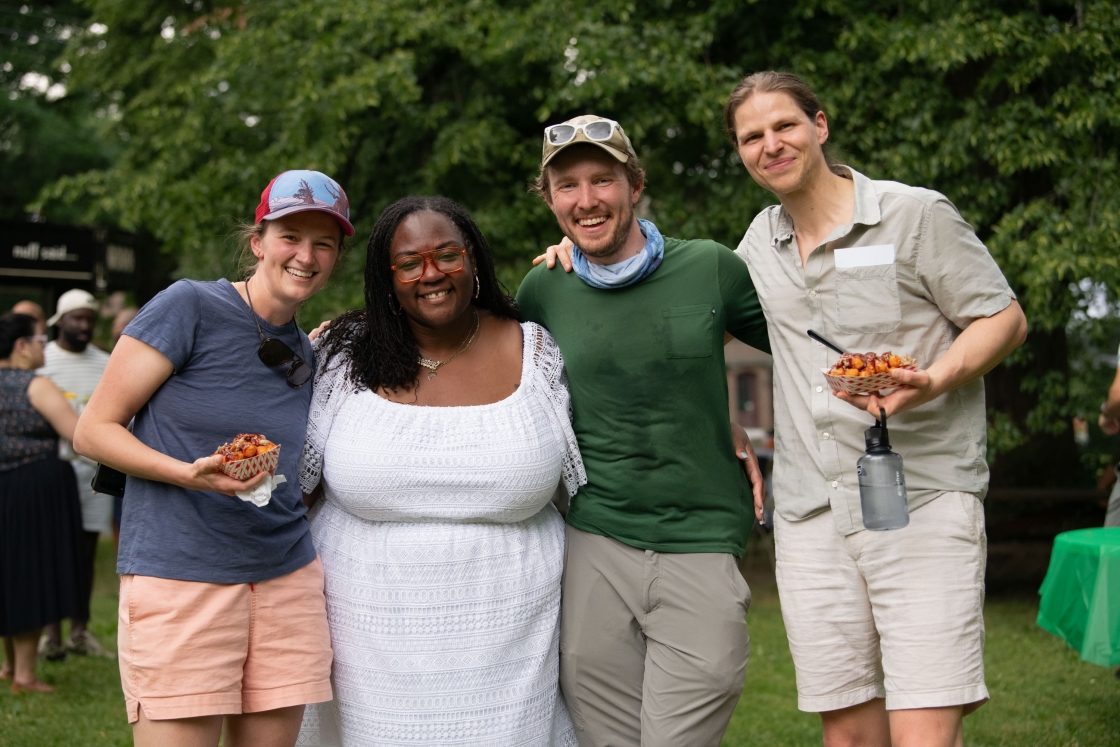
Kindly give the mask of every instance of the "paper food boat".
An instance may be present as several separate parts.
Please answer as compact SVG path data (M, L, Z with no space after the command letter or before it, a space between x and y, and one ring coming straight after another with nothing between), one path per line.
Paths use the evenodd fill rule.
M850 394L866 395L899 388L900 384L892 378L890 372L883 372L864 377L857 377L841 375L835 376L829 374L829 369L821 369L832 391L843 391ZM899 367L905 370L916 370L916 365Z
M222 472L237 480L246 480L262 472L274 472L278 465L280 447L278 443L275 448L262 454L240 460L229 462L223 462L220 468Z

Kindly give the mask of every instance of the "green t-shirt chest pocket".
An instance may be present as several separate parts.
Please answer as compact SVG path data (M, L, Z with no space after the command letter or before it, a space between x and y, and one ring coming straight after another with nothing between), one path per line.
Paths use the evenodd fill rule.
M662 308L663 326L663 338L667 358L671 359L708 357L712 355L714 330L715 310L710 304L693 305Z
M850 333L881 333L893 331L901 322L900 302L895 263L888 264L836 269L836 290L838 318L838 326L842 331Z

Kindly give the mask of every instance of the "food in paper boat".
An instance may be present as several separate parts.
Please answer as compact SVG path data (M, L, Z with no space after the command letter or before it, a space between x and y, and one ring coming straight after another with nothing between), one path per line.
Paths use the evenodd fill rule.
M220 468L224 473L238 480L246 480L262 472L273 472L278 465L280 445L273 443L262 434L254 433L243 433L237 435L231 442L221 445L214 453L223 456L224 461Z
M869 394L900 387L899 383L891 376L890 371L897 368L913 371L917 366L917 361L909 356L895 354L888 351L882 354L870 353L853 354L846 353L829 369L822 369L832 390L846 392L850 394Z

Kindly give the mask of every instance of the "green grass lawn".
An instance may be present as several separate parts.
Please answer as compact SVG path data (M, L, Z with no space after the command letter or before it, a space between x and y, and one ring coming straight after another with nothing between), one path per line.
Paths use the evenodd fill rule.
M966 720L965 741L967 745L998 747L1112 747L1120 744L1120 683L1109 670L1079 661L1075 652L1034 624L1038 602L1028 599L990 599L986 607L987 631L987 681L993 700ZM71 656L65 663L40 663L40 676L59 690L53 695L11 695L7 688L0 689L0 747L95 747L131 744L115 661ZM786 642L777 595L764 554L751 557L754 600L749 617L752 651L744 693L723 743L731 747L756 747L821 744L818 717L797 712L793 668ZM112 542L102 542L93 610L93 629L105 644L115 646L116 616L116 577L113 572Z
M56 688L54 694L28 694L12 695L8 687L0 687L0 747L92 747L132 745L131 730L127 725L117 663L113 660L72 656L62 663L39 662L39 677ZM99 548L90 628L107 648L116 650L117 586L113 541L103 539Z

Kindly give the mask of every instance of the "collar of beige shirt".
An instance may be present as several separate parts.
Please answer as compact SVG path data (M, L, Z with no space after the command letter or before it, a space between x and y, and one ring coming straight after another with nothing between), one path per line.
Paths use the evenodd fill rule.
M823 243L835 240L849 233L854 225L874 225L879 223L882 217L876 192L869 178L845 165L839 164L832 167L832 171L839 176L853 180L855 188L855 201L852 221L849 225L839 226L830 233ZM794 227L792 218L783 206L779 212L777 228L771 242L773 246L789 242L793 236Z

